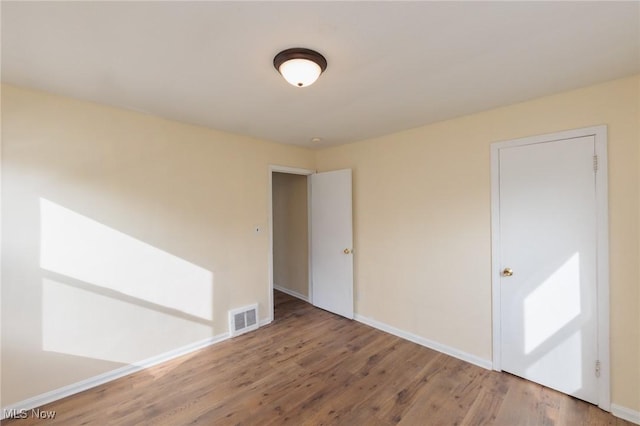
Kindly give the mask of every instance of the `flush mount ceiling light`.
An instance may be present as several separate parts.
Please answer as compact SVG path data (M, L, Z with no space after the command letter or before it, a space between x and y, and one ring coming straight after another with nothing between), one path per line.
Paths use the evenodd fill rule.
M285 79L291 84L298 87L305 87L313 84L327 67L327 61L320 53L306 48L291 48L278 53L274 58L273 62L274 66Z

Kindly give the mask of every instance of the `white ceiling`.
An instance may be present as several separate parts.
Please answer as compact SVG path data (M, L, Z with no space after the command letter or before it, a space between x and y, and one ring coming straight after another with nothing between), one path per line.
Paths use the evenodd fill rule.
M369 138L640 72L640 2L231 2L2 2L2 81L125 108L267 140L309 146L313 137L322 137L324 146ZM271 64L276 53L291 46L316 49L328 59L328 69L312 87L296 88L285 82Z

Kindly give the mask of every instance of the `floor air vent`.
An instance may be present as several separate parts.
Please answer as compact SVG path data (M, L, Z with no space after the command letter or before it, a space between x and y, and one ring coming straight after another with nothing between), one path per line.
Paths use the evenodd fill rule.
M229 324L230 336L232 337L257 329L259 325L258 322L258 304L235 309L229 311Z

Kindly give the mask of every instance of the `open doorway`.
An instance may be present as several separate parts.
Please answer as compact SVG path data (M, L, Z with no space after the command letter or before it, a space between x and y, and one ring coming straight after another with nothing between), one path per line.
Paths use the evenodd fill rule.
M309 253L307 192L307 176L274 172L272 178L273 247L273 285L274 289L306 301L309 301Z
M274 320L274 288L279 288L292 296L305 300L317 307L350 319L354 319L353 292L353 235L352 212L352 169L346 169L317 173L311 170L285 168L272 165L269 170L269 287L270 320Z
M309 222L309 189L308 176L315 171L272 166L270 170L270 194L271 207L270 234L271 238L270 245L271 252L270 267L270 305L272 317L274 320L274 302L278 300L274 295L274 291L278 291L305 301L310 302L310 292Z

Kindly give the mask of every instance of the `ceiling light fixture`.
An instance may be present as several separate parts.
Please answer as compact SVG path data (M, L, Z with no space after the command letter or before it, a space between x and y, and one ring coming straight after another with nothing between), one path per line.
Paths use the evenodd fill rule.
M274 58L273 62L274 66L285 79L289 83L298 87L305 87L313 84L327 67L327 61L320 53L306 48L291 48L278 53Z

